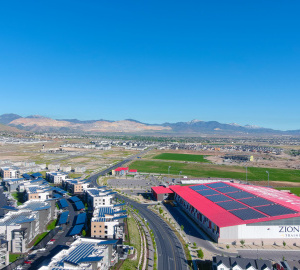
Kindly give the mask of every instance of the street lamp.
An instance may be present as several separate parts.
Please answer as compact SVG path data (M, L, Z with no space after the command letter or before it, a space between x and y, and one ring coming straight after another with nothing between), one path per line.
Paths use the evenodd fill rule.
M247 179L247 165L246 168L246 184L248 184Z
M170 178L169 171L171 167L172 166L168 166L168 174Z
M268 175L268 188L269 186L269 171L266 171L266 172Z
M179 183L181 181L181 177L182 171L180 171L179 174Z

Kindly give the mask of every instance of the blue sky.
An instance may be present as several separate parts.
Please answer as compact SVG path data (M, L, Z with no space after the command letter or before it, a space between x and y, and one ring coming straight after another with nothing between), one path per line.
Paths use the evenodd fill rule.
M11 1L0 2L0 87L2 100L0 108L0 114L13 112L24 116L38 114L59 119L65 118L122 120L130 118L149 123L188 121L193 119L214 120L224 123L250 124L279 129L300 129L300 32L299 1L240 1L155 1L88 1L77 0L67 1Z

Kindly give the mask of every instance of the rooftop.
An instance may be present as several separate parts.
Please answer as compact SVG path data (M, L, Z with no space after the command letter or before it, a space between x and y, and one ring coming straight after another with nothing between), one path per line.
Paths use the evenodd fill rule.
M300 197L270 188L257 186L221 182L205 184L190 186L170 186L170 189L177 194L219 227L225 227L252 223L291 218L300 216Z

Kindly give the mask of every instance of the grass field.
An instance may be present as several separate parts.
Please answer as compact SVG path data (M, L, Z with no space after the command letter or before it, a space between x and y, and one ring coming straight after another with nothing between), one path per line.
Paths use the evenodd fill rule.
M173 153L162 153L152 158L155 159L168 160L183 161L198 162L209 163L209 160L205 159L205 156L201 155L182 154Z
M290 190L290 192L298 196L300 196L300 187L283 187L281 188L277 188L275 189L282 190Z
M10 253L9 256L9 262L11 263L15 261L20 257L21 257L21 254L16 254Z
M24 202L23 198L23 194L18 192L14 192L10 194L14 197L14 199L18 200L17 201L17 204L18 206L23 204L23 200Z
M54 229L57 221L57 219L53 220L47 227L47 230L51 230Z
M128 217L130 218L127 218L128 225L128 229L130 241L130 245L135 247L138 253L137 259L136 260L132 260L126 259L120 269L121 270L128 270L137 269L139 259L139 255L141 251L140 248L140 239L137 225L132 217Z
M207 163L195 164L190 164L171 162L147 161L134 161L130 166L136 169L140 172L168 174L168 166L171 166L170 171L170 175L178 175L181 170L182 175L196 177L202 177L225 178L229 178L245 180L246 178L246 170L244 167L234 166L216 165ZM300 170L280 169L270 168L266 168L248 167L248 180L252 180L267 181L267 175L266 171L268 171L270 176L270 181L281 181L296 182L300 182Z
M48 233L49 232L44 232L42 233L35 237L37 238L33 239L35 240L34 245L35 247Z

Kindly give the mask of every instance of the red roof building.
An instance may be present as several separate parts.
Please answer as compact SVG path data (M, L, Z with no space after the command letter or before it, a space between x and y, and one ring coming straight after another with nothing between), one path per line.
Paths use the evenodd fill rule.
M161 186L151 187L152 193L154 197L157 201L163 201L163 200L168 198L170 194L171 194L175 193L169 188L167 188L163 186Z
M226 242L235 241L241 239L245 240L250 238L253 242L258 239L271 240L274 244L274 239L280 239L286 242L290 239L300 241L300 198L294 195L270 188L249 185L220 182L214 182L206 184L189 186L171 186L167 189L163 187L152 187L153 194L165 194L169 189L174 192L174 198L184 211L188 213L201 228L217 242Z

